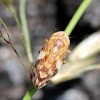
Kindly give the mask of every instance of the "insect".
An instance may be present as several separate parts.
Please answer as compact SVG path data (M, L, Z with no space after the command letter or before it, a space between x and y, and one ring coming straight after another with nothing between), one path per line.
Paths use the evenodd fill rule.
M70 44L70 41L68 36L65 32L61 31L54 33L50 38L50 40L46 42L46 43L42 48L40 51L39 55L35 64L34 73L33 77L32 78L33 85L38 88L41 88L47 84L54 75L56 75L56 74L60 68L61 66L65 61L66 54L67 52L70 53L70 50L69 52L68 48Z

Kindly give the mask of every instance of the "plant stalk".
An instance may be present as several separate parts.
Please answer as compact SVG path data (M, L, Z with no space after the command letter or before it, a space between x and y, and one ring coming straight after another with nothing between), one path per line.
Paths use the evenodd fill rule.
M0 21L3 25L6 30L9 40L9 41L6 40L3 35L1 31L0 32L0 36L5 42L11 46L19 59L25 68L31 73L31 71L24 63L19 55L17 51L11 42L11 41L8 30L5 24L0 17Z
M36 86L35 88L32 83L30 87L29 88L29 89L23 99L24 100L31 100L32 96L33 96L33 93L34 95L37 90L38 90Z
M25 35L27 34L24 34L23 33L21 26L21 25L15 11L13 7L13 5L9 5L8 8L11 13L12 13L17 24L20 31L21 36L23 45L25 49L28 59L32 69L33 69L33 63L32 59L33 59L31 51L31 47L30 49L27 45L29 45L29 42L26 41L26 38L24 42L24 36ZM26 36L25 37L28 38ZM30 39L29 40L30 42ZM29 52L29 50L30 50L30 51Z
M25 8L25 6L26 0L20 0L19 9L21 22L24 35L25 39L26 47L28 52L29 58L29 59L31 63L32 64L33 64L33 58L31 49L31 45L30 40L28 27L26 19ZM32 65L31 66L32 70L34 70L33 65Z
M88 7L92 0L83 0L83 1L80 6L79 6L77 10L70 21L67 27L66 27L64 31L69 35L67 36L69 36L75 27L78 22L85 11L87 7Z

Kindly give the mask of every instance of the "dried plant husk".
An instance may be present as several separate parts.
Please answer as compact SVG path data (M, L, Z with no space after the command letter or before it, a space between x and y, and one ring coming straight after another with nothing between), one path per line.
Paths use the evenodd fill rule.
M71 62L75 61L89 58L97 54L98 53L100 53L100 31L99 31L97 32L96 32L91 35L81 42L72 52L69 57L69 61L73 61Z
M85 72L96 69L100 69L100 61L99 64L97 63L99 59L94 57L95 58L91 58L79 61L71 63L67 64L69 63L67 63L62 66L61 70L59 70L59 72L51 79L51 83L56 84L70 80L78 77L84 73Z

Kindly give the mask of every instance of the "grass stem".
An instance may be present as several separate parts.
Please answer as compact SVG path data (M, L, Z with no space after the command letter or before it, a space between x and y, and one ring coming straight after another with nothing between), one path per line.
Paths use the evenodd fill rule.
M92 0L83 0L83 1L80 6L79 6L77 10L70 21L68 25L65 29L64 31L69 35L67 36L69 36L75 27L81 17L90 3L91 3Z

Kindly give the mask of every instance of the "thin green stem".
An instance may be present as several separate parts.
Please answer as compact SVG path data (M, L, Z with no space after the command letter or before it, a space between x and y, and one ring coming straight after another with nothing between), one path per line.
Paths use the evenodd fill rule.
M27 46L29 42L27 42L25 38L25 40L24 42L24 37L25 33L24 35L22 31L21 25L15 11L13 7L13 5L9 5L8 8L11 13L12 13L17 24L21 34L22 42L26 52L28 59L32 69L33 69L33 62L31 61L32 57L32 52L31 55L28 49L28 46ZM26 41L26 45L25 42L25 41ZM29 41L30 41L30 40L29 39Z
M29 89L25 95L23 99L24 100L31 100L31 99L33 95L33 93L34 95L37 90L38 90L36 86L35 88L31 83L31 87L30 85Z
M26 45L29 56L30 61L33 65L33 58L31 49L31 45L30 40L28 27L26 19L25 8L25 6L26 0L20 0L20 3L19 8L21 21L22 25L23 31L25 38ZM34 71L33 67L32 68Z
M9 41L6 40L3 35L1 31L0 32L0 36L5 42L11 46L19 59L25 68L31 73L31 71L24 63L19 55L17 51L11 42L11 41L8 30L5 24L0 17L0 22L2 23L5 28L6 29L9 40Z
M30 41L29 32L26 20L25 10L25 6L26 0L20 0L20 7L19 8L20 12L20 16L23 30L24 34L27 47L28 52L30 59L30 60L33 64L33 59L31 49L31 45ZM26 93L23 99L24 100L31 100L32 97L38 89L36 88L38 87L34 87L32 84L29 88L28 92ZM32 68L34 71L33 67Z
M3 25L6 30L8 37L9 41L11 41L7 28L5 24L0 17L0 21Z
M13 49L19 59L25 68L31 73L31 71L24 63L16 50L12 43L11 43L4 38L3 38Z
M78 8L74 15L70 21L68 25L65 30L65 31L68 35L69 36L75 27L83 13L84 13L86 9L91 2L93 0L83 0L83 1L79 7Z
M13 7L13 5L9 5L8 8L11 13L12 13L17 24L20 31L21 35L23 39L24 42L24 40L22 30L19 20Z

